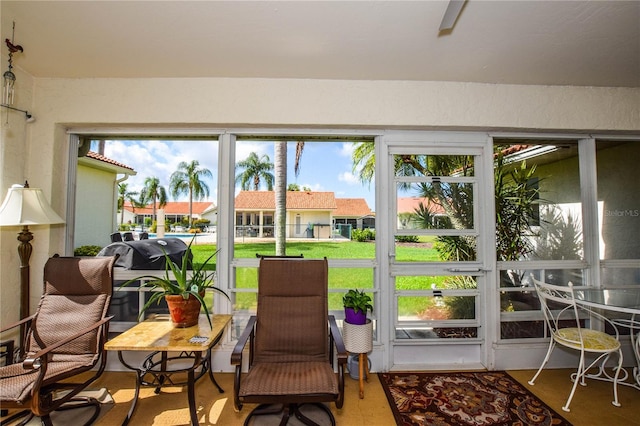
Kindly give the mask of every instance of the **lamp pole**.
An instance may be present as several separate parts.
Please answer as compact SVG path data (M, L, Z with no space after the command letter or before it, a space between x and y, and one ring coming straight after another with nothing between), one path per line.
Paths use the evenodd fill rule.
M17 240L19 241L18 250L20 265L20 321L30 316L30 258L32 254L32 248L31 241L34 237L28 225L44 225L61 224L65 222L57 215L50 206L41 190L37 188L30 188L28 182L23 185L14 185L8 190L7 195L0 206L0 226L5 227L21 226L22 230L18 234ZM20 328L21 343L19 357L22 358L26 339L27 329L26 324L22 324Z
M21 232L18 235L17 239L20 243L18 247L18 252L20 260L21 299L20 304L20 315L21 319L29 316L30 298L30 269L29 262L32 252L32 246L30 242L33 238L33 234L29 230L28 226L24 225Z

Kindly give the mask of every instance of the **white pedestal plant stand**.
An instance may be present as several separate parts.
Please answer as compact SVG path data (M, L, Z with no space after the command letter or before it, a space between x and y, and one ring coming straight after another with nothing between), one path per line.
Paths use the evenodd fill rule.
M360 398L364 398L364 378L368 383L368 377L369 371L367 354L373 349L373 322L368 318L366 323L362 325L357 325L343 322L343 338L346 350L351 353L359 355L358 363L359 367L359 382Z

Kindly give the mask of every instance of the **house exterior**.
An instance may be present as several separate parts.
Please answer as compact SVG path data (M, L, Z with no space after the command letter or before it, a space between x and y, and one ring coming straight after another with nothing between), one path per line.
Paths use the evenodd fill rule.
M153 205L148 205L141 208L136 208L126 201L124 208L124 224L129 223L137 225L144 225L147 218L154 220L153 213ZM184 218L189 216L189 202L168 202L161 208L164 210L165 220L168 220L170 224L176 223L180 223ZM192 214L194 219L206 219L210 220L211 224L215 226L216 220L216 211L215 204L211 202L192 202ZM156 215L160 208L156 206Z
M336 198L336 203L337 207L333 215L333 223L337 226L341 224L350 225L350 229L362 229L375 228L375 215L369 207L365 199L361 198Z
M337 207L336 199L333 192L297 191L287 191L286 200L287 209L286 216L286 237L291 238L330 238L332 234L332 226L333 214ZM250 236L269 237L273 236L273 230L275 211L275 191L240 191L235 198L235 220L236 236Z
M295 191L287 191L287 237L298 238L329 238L334 235L334 229L341 224L349 224L354 229L362 229L366 227L375 227L375 218L364 198L336 198L333 192ZM235 197L235 217L236 237L245 235L267 237L273 236L273 223L275 212L275 191L242 191Z
M399 229L415 228L417 227L416 223L412 220L412 216L422 208L428 209L434 216L440 216L444 215L444 210L441 206L434 203L429 198L415 197L398 197L397 202L397 225Z
M117 205L118 201L118 184L124 181L129 176L137 175L135 171L130 167L108 158L95 152L90 151L84 156L78 158L76 189L75 221L74 234L74 248L86 245L94 245L105 246L110 243L110 234L117 231L119 218Z

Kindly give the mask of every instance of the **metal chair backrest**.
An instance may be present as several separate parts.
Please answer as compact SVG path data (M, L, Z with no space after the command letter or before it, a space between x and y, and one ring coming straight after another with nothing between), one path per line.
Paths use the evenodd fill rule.
M546 283L533 278L533 280L541 306L542 311L550 331L553 335L557 335L558 331L563 328L571 327L582 328L580 314L576 301L572 282L569 282L567 286L562 286ZM582 340L582 335L578 335Z

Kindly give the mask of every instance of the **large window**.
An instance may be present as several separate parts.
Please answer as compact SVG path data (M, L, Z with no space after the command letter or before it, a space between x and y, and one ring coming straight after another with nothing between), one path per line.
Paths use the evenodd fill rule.
M218 180L218 140L210 137L194 138L130 138L108 139L88 135L81 138L75 182L74 249L78 255L92 254L112 244L117 234L124 239L128 235L136 244L146 237L153 239L163 234L165 238L178 238L188 244L192 239L197 246L196 260L216 251L216 240ZM126 280L143 275L142 271L116 267L114 293L110 311L115 317L110 330L117 332L126 329L139 320L139 314L150 295L147 288L133 285L123 288L118 288ZM151 307L146 313L168 313L166 305L162 300L160 305ZM206 298L212 303L214 295L208 294ZM158 269L157 274L163 275L164 271ZM144 251L135 256L143 256Z
M235 214L234 233L238 243L251 244L255 247L255 252L238 249L234 257L254 257L255 253L275 255L276 207L278 200L277 175L286 177L284 204L284 235L286 242L286 251L295 254L306 251L308 243L341 243L360 238L363 233L366 240L373 241L376 236L371 221L374 216L375 203L373 175L363 178L356 148L368 145L373 146L372 142L332 141L305 141L285 142L273 140L241 140L236 142L235 155L235 195L234 204ZM324 253L331 258L353 258L346 246L339 250L327 248ZM374 257L373 243L366 249L362 247L356 251L355 257ZM286 155L279 157L283 152L276 150L277 144L286 143Z
M277 176L286 176L283 231L286 255L301 255L307 258L329 258L329 310L340 320L343 316L342 296L349 288L365 289L375 302L379 302L374 278L375 240L375 203L373 161L373 142L341 140L305 140L301 138L290 140L240 138L235 143L235 163L233 179L235 183L233 273L231 291L234 296L234 315L236 323L242 325L257 308L257 255L275 255L278 226L278 213L277 208L279 190ZM286 145L286 156L276 157L283 154L281 143Z
M602 287L614 287L640 286L640 217L640 201L636 180L628 177L636 175L637 160L640 156L640 141L596 141L598 212L598 233L600 268L600 279ZM629 329L622 329L626 334Z
M500 339L544 338L538 302L533 289L532 276L550 283L564 285L570 282L577 286L615 286L640 284L640 245L635 237L640 226L640 202L637 195L637 187L628 180L635 166L634 160L640 153L640 145L635 141L595 141L587 139L578 141L539 141L527 143L496 141L496 155L502 155L503 161L496 161L496 195L498 252L497 256L500 281ZM500 220L514 224L510 230L517 232L500 243L502 230ZM500 209L500 199L509 199L520 187L521 193L514 198L517 202ZM597 160L597 171L592 170L593 159ZM514 215L506 221L506 212Z

